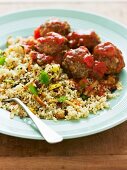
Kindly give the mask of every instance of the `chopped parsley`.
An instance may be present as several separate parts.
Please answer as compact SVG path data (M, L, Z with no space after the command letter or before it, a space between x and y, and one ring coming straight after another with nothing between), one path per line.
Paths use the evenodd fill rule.
M5 61L5 57L1 57L0 55L0 65L4 65Z
M5 61L5 57L3 52L4 51L0 50L0 65L4 65Z
M28 87L29 91L33 94L36 95L38 95L38 93L37 88L33 85L31 83Z
M88 96L83 94L82 93L80 97L84 100L87 100L88 98Z
M57 99L59 103L60 102L61 103L66 101L67 99L67 97L66 96L62 96Z
M48 73L42 70L40 74L39 79L42 84L48 85L50 82L49 76Z

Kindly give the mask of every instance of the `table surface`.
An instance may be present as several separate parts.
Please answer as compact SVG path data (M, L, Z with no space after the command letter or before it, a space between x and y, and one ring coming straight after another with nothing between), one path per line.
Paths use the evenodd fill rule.
M108 170L127 170L127 135L126 130L127 126L127 122L124 123L116 127L99 134L94 135L77 139L66 140L61 143L52 145L48 144L44 141L40 141L23 139L7 136L0 133L0 170L6 169L23 170L27 169L46 170L60 170L64 169L71 170ZM120 22L127 26L127 1L113 1L109 2L103 1L79 1L71 2L73 1L55 1L50 2L46 1L25 1L23 2L14 0L13 2L0 1L0 15L6 14L6 13L21 9L40 8L57 8L86 10L90 12L95 12L107 16Z

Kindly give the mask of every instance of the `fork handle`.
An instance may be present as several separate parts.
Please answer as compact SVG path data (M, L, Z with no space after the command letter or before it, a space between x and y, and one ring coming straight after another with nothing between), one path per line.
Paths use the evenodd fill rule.
M37 127L41 134L45 139L48 143L57 143L62 141L63 139L63 137L61 136L51 128L42 121L35 115L29 110L29 109L20 99L16 98L12 98L12 100L19 104L23 109L25 112L26 110L26 112L33 121Z

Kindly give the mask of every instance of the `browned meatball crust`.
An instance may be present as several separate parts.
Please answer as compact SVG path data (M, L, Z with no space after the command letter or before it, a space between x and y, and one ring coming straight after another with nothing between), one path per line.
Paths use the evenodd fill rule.
M94 63L93 57L92 56L86 47L82 46L76 49L72 49L67 52L66 53L64 57L64 62L63 60L62 65L64 69L68 74L74 78L78 79L79 78L88 77L89 73L91 70Z
M52 19L48 21L40 26L40 34L41 36L45 36L48 32L55 32L60 34L64 36L66 36L70 31L70 24L69 26L68 22L64 21L60 21L59 19Z
M84 46L86 47L91 51L92 51L94 47L100 43L100 39L98 35L93 31L89 31L83 34L81 33L73 32L69 33L67 37L69 41L69 44L70 48L76 48L80 46Z
M58 55L58 53L60 53L66 50L67 48L68 50L68 45L67 47L68 42L66 38L63 36L57 33L53 32L50 32L46 34L45 37L41 37L37 39L37 48L40 53L44 53L48 55Z
M98 45L94 48L93 54L95 59L99 61L103 61L106 64L107 68L106 74L111 74L120 73L120 72L125 65L123 58L122 53L117 47L110 42L104 42L106 43L102 43Z

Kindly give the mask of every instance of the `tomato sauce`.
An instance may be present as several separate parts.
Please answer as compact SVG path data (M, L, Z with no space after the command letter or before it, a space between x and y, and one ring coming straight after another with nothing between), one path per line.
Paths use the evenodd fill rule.
M104 43L101 43L101 44L97 46L96 51L96 53L102 56L103 57L108 57L106 56L111 57L115 57L116 50L112 43L108 42Z
M104 62L96 61L95 62L95 63L93 67L93 74L95 74L95 75L100 77L101 79L103 77L107 70L106 64Z

